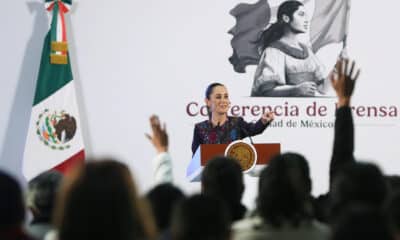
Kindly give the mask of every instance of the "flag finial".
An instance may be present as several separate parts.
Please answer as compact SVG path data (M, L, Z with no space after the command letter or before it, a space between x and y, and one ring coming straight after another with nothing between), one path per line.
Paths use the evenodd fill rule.
M46 9L53 12L50 32L51 41L50 64L68 64L68 55L67 57L68 49L66 30L65 18L64 14L68 12L71 4L72 4L72 0L45 0Z

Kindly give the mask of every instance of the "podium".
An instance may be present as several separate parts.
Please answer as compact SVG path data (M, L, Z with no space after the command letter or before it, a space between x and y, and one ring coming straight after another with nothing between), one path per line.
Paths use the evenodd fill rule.
M204 167L208 161L217 156L224 156L225 150L229 144L201 144L197 149L188 167L187 166L186 176L190 182L196 182L201 180L201 174ZM271 158L272 157L280 153L280 143L264 143L262 144L254 144L255 149L257 153L257 160L255 170L251 175L256 176L259 171L265 166L266 166Z

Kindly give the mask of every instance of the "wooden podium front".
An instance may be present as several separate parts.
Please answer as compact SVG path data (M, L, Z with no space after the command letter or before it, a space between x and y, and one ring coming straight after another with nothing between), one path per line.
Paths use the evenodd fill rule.
M224 156L226 147L230 144L201 144L198 148L193 156L191 161L187 169L186 176L191 182L200 181L201 177L201 173L204 167L208 161L217 156ZM263 144L254 144L257 154L256 168L260 169L264 167L269 161L272 157L280 153L280 143L265 143Z

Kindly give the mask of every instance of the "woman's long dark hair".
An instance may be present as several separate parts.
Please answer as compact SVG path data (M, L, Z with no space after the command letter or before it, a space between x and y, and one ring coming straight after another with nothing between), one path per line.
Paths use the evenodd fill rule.
M260 53L272 43L280 39L284 35L285 25L287 25L287 23L283 21L283 15L285 15L289 17L291 22L292 21L294 12L301 6L303 6L302 2L296 1L285 1L279 6L277 16L277 21L274 23L268 28L261 33L259 38L257 42L260 46Z
M259 191L257 201L257 209L261 217L267 222L274 226L279 228L285 223L289 223L296 227L303 221L311 219L312 215L311 202L311 182L309 168L307 160L301 155L296 153L286 153L276 156L271 159L268 166L261 173L259 181Z
M216 82L209 84L207 88L206 87L205 96L209 101L211 96L211 95L215 87L220 86L224 86L223 84ZM210 109L207 105L207 111L209 119L211 120L211 114L212 114Z
M144 200L139 198L132 176L126 165L111 159L104 158L90 161L79 169L66 178L58 198L58 203L54 217L55 224L59 230L59 240L84 240L88 239L107 240L145 239L150 240L155 236L155 225Z

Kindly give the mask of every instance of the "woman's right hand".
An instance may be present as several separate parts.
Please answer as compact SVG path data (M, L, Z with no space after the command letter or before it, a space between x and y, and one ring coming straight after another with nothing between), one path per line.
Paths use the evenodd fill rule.
M299 96L315 96L315 93L317 89L317 86L315 82L307 81L308 82L303 82L297 85L296 86L296 91L297 91L296 95Z

